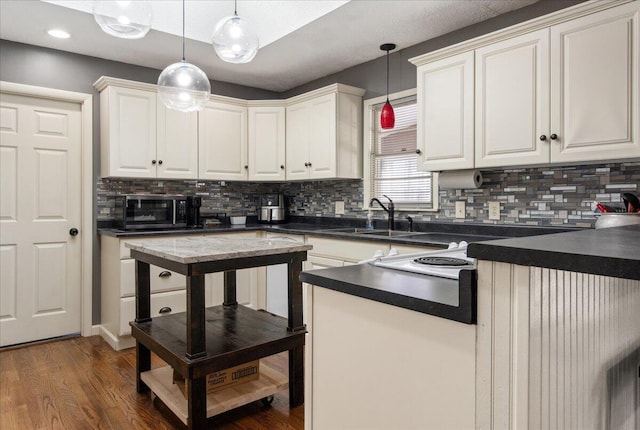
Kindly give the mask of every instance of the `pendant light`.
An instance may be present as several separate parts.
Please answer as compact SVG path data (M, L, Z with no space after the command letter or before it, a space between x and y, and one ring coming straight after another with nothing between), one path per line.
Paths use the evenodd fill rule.
M380 46L380 49L387 52L387 68L386 79L387 99L381 111L380 121L380 125L382 129L390 129L394 128L395 124L395 114L392 106L389 101L389 52L395 49L396 45L392 43L387 43Z
M149 1L144 0L136 1L107 1L95 0L93 3L93 14L95 20L104 32L112 36L128 39L139 39L144 37L150 29L153 15L151 6Z
M221 19L216 25L212 37L212 44L217 55L221 59L226 62L233 63L247 63L251 61L257 53L259 46L259 40L256 34L251 29L248 23L237 14L237 0L234 3L234 15Z
M183 0L182 21L182 61L168 66L162 71L158 79L158 94L163 104L169 108L184 112L198 111L204 109L209 98L211 90L209 79L201 69L185 61L185 1Z

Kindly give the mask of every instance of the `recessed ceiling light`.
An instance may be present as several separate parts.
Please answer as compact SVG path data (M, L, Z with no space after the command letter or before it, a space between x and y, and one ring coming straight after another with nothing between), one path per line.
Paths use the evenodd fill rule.
M48 30L48 34L53 37L62 39L66 39L70 37L69 33L63 30L59 29L51 29L53 30Z

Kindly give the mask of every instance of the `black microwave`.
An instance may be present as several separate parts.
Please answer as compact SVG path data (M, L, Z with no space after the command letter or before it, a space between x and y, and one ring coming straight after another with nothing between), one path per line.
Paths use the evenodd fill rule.
M187 197L183 196L159 195L122 195L113 197L115 200L115 224L117 228L128 230L183 228L188 227L188 216Z

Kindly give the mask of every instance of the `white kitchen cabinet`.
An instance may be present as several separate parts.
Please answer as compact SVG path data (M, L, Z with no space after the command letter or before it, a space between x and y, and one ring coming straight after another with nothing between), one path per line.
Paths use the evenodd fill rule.
M551 126L548 132L557 134L557 139L551 142L551 162L569 162L631 158L640 156L640 64L640 47L639 26L640 2L636 1L631 3L586 16L551 27Z
M295 180L338 178L362 178L362 136L361 132L362 116L362 97L364 90L339 84L334 84L287 100L286 115L286 180Z
M417 147L419 152L418 169L423 170L434 171L473 168L474 164L474 53L470 51L437 61L419 66L417 70L417 92L418 120Z
M475 167L492 167L621 159L640 156L640 142L638 138L638 104L638 3L610 9L480 48L476 50L476 154Z
M284 181L286 177L285 170L286 155L285 150L285 105L272 105L276 102L270 102L269 105L254 106L250 105L248 109L248 177L249 181Z
M549 37L549 29L544 29L476 49L475 54L475 83L476 87L475 108L475 167L496 167L523 164L537 164L549 161ZM538 138L545 134L544 142Z
M101 140L101 177L112 177L191 179L197 178L197 114L180 112L166 108L157 96L157 91L154 85L145 84L118 79L102 77L94 85L100 92Z
M210 101L203 110L198 112L199 171L198 178L208 180L237 180L242 181L248 179L247 126L247 107L242 105L229 102Z
M135 260L130 257L129 250L125 245L128 240L139 240L140 238L129 239L106 236L100 236L101 256L101 314L100 335L116 350L134 347L135 341L130 335L129 322L135 320ZM186 279L183 275L151 265L150 269L151 317L169 313L184 312L186 308ZM237 270L237 300L239 304L257 309L258 285L261 268ZM221 304L223 300L223 273L212 273L205 275L205 305L208 307ZM229 233L237 237L256 238L257 232ZM165 238L169 236L152 236L143 239ZM194 237L195 236L171 236L171 238Z
M428 170L450 170L474 167L479 168L621 160L640 157L640 82L639 1L627 2L593 2L503 30L411 59L418 67L418 147L421 151L419 167ZM475 67L475 79L471 81L464 72ZM470 131L476 136L467 140Z

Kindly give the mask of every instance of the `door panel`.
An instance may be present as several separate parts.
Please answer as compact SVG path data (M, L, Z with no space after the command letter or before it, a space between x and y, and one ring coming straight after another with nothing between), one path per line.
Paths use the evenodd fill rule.
M551 133L556 133L558 138L551 146L551 161L582 161L636 157L640 156L639 111L640 107L639 68L640 47L638 43L639 35L639 13L636 1L624 6L593 14L555 26L551 28L551 62L557 66L552 69L551 92Z
M308 101L290 106L286 107L286 180L308 179L309 175L309 171L307 165L309 161L310 118L310 110Z
M79 332L81 324L81 282L81 245L80 236L70 236L70 228L78 228L80 224L81 125L80 106L76 104L7 94L1 94L0 163L2 167L0 238L2 276L0 280L1 313L0 322L0 345L4 346Z

